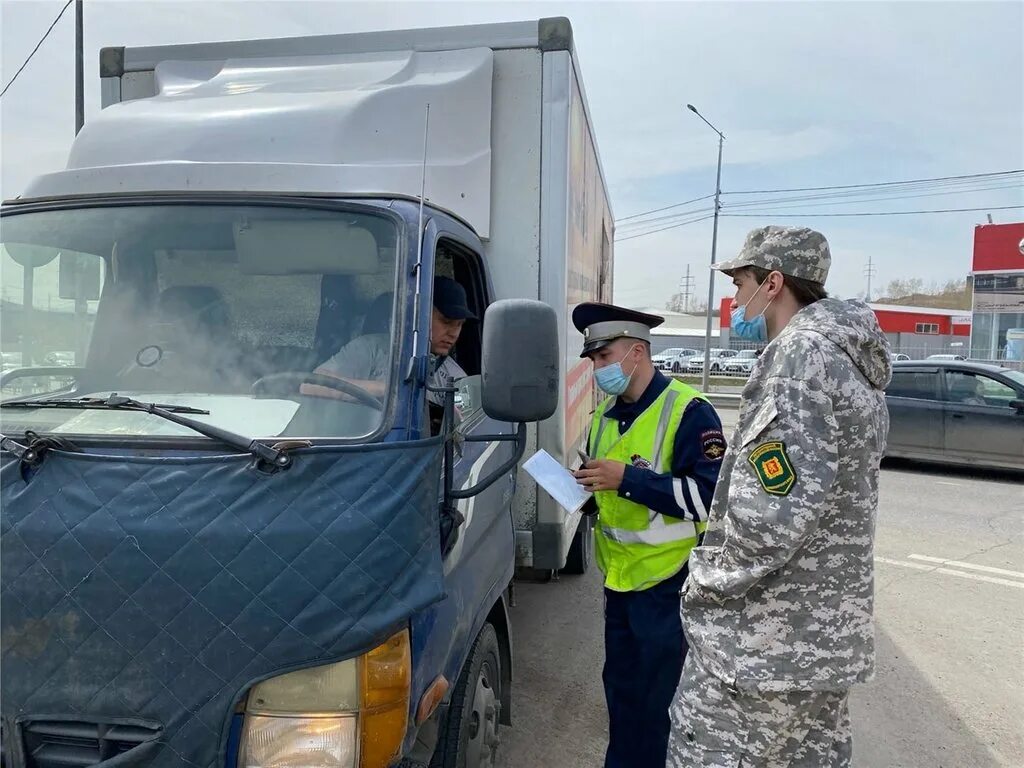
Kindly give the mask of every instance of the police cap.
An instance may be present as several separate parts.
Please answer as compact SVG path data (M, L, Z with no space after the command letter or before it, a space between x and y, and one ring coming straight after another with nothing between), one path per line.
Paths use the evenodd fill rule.
M580 357L585 357L602 348L616 339L626 337L650 342L650 330L664 323L663 317L604 303L586 302L575 307L572 314L573 325L584 335L584 346Z

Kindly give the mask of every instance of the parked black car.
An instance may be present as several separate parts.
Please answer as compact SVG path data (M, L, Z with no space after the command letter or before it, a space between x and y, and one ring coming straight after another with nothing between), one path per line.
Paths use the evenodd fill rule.
M1024 373L988 364L947 360L896 361L893 365L893 378L885 393L891 422L886 456L976 466L1024 470Z

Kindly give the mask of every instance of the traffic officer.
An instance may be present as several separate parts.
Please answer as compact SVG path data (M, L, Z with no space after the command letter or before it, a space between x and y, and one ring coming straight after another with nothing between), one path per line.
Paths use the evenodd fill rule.
M595 496L598 519L595 531L596 559L605 577L605 663L603 675L610 725L605 768L664 768L670 725L668 708L678 683L686 651L679 612L679 590L687 575L687 558L703 530L726 445L719 417L712 406L694 389L657 371L651 359L650 333L664 318L605 304L585 303L574 308L573 323L585 337L582 355L593 360L597 385L610 396L595 412L588 442L589 459L576 474L578 482Z
M873 548L880 464L889 427L884 391L891 374L889 346L867 304L828 298L824 286L831 260L826 238L811 229L768 226L752 230L737 258L717 265L736 285L731 321L732 334L754 343L768 342L743 391L738 426L730 442L703 543L691 553L682 610L690 651L671 711L673 728L667 765L671 768L750 766L754 768L842 768L851 764L851 734L847 705L849 688L873 675Z

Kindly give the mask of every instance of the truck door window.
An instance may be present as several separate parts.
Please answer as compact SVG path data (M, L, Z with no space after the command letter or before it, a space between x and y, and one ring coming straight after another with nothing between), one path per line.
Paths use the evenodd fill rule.
M451 355L467 375L456 384L459 390L456 401L460 424L470 426L480 412L480 377L482 349L482 319L488 303L488 298L479 255L463 244L443 239L438 242L435 267L437 275L454 278L466 292L468 307L477 319L466 320Z

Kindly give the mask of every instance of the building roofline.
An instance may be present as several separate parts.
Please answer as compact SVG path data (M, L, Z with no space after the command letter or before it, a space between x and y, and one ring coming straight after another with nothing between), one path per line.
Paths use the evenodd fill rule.
M968 309L956 309L934 308L905 305L871 303L868 306L874 311L884 311L899 312L909 314L928 314L946 317L970 316L972 310Z

